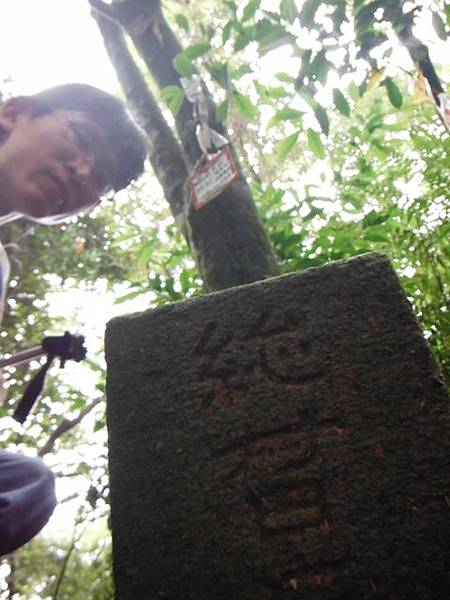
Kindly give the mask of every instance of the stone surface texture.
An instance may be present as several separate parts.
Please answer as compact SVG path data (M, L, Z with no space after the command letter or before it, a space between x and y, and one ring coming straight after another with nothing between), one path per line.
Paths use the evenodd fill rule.
M106 338L111 499L116 597L120 600L273 600L360 599L437 600L450 595L450 471L448 398L410 306L386 257L373 254L296 274L291 274L110 321Z

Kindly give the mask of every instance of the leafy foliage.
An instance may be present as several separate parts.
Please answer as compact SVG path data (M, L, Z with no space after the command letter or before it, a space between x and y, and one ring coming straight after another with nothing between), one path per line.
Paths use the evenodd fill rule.
M172 2L167 12L185 45L173 64L183 77L201 69L217 101L216 120L227 124L251 184L262 219L277 254L282 272L306 269L373 250L389 254L448 384L450 381L450 331L449 168L450 138L428 95L424 104L414 103L409 91L417 76L417 65L393 58L403 41L397 38L425 13L434 26L436 44L449 33L450 13L441 1L434 2L432 10L392 0L304 0L281 0L277 11L258 0L227 0L214 6L213 17L208 1L191 5L189 14L180 14L180 3ZM61 229L36 228L28 234L25 225L12 224L0 232L15 260L3 341L6 352L34 344L42 335L65 325L64 318L52 323L48 315L48 293L57 288L90 290L101 279L125 313L136 299L151 307L201 294L201 282L188 249L151 178L128 190L125 200L99 208L93 216L77 220ZM1 441L6 445L21 443L37 449L61 421L63 415L76 415L91 399L56 376L49 384L41 409L25 432L4 430ZM61 598L112 598L109 580L101 572L109 573L109 551L98 541L88 549L79 543L72 553ZM18 575L14 578L20 597L31 598L37 588L45 598L51 594L67 541L58 544L39 538L17 554ZM57 443L56 450L80 448L81 455L72 466L72 474L89 475L93 482L89 493L82 503L88 515L104 514L107 507L107 479L103 447L95 463L90 452L82 453L86 438L104 432L104 416L101 410L84 430L73 430ZM7 415L27 376L25 370L10 371L10 403L1 408L0 416ZM160 96L175 116L184 101L183 89L169 85ZM87 364L97 375L95 394L104 394L104 368L99 356ZM450 74L447 66L441 68L444 78ZM85 556L94 557L90 566Z
M62 541L57 545L51 540L47 541L42 538L38 538L18 551L13 562L15 594L19 598L36 598L37 592L40 598L58 598L58 600L112 600L114 596L111 573L111 544L105 533L104 520L96 524L85 522L85 526L79 523L75 531L75 538Z
M397 270L404 288L414 306L426 336L434 351L446 379L450 383L450 362L448 353L450 316L449 291L450 255L447 242L450 206L448 195L449 183L448 158L450 150L450 141L442 129L436 138L437 121L430 110L424 111L410 104L405 107L402 115L396 115L381 97L374 97L353 114L353 120L341 122L338 133L330 140L328 160L334 178L327 180L325 166L321 185L320 178L312 185L298 185L298 175L287 178L280 187L258 185L258 198L263 207L266 226L285 270L302 269L370 251L380 251L388 254Z
M414 25L427 17L432 23L438 39L447 39L449 12L439 1L431 10L415 3L381 0L280 2L279 12L269 11L262 2L235 3L231 0L225 3L229 10L226 23L209 41L227 74L227 88L233 88L238 80L246 83L239 88L259 112L239 110L239 117L229 113L228 120L233 129L241 118L268 124L260 128L257 143L276 150L274 156L283 166L283 171L261 151L251 162L244 151L242 157L255 177L255 189L270 236L285 270L303 268L373 250L382 250L390 255L448 381L450 376L448 350L449 288L449 260L446 239L448 228L448 135L431 108L437 84L429 78L431 89L418 99L428 101L428 105L416 106L408 96L408 85L428 76L427 50L413 34ZM280 84L275 88L265 83L263 61L268 54L283 50L285 58L288 50L299 66L296 73L285 71L275 74ZM406 44L412 61L406 65L391 58L399 45ZM316 173L315 182L307 174L311 169ZM316 159L323 161L322 167L315 166ZM213 81L220 82L212 71Z

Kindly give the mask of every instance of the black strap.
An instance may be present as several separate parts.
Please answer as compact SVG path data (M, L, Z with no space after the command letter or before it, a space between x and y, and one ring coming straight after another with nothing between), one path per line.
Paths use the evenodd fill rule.
M46 374L51 365L54 358L59 356L61 367L64 367L65 361L71 359L78 362L85 358L86 354L86 349L84 346L84 337L73 335L66 331L63 336L53 336L44 338L42 345L43 350L47 353L47 361L29 383L22 398L16 408L13 414L13 418L21 424L25 421L43 388Z
M48 355L46 363L41 368L37 374L33 378L28 385L22 398L16 408L13 414L13 418L20 423L24 423L43 388L46 374L55 356L53 355Z

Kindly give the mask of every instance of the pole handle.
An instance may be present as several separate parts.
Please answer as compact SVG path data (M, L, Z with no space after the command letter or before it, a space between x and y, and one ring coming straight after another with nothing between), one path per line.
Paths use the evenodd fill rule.
M17 353L7 358L0 359L0 369L6 367L6 366L17 365L24 363L29 362L42 356L46 354L46 352L41 345Z

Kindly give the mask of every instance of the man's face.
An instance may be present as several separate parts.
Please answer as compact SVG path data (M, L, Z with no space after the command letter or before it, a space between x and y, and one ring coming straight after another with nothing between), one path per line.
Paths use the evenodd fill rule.
M59 109L33 118L24 98L12 99L0 108L0 124L6 134L0 142L0 214L22 216L41 223L52 224L95 205L106 186L108 172L114 167L112 157L97 127L82 112Z

